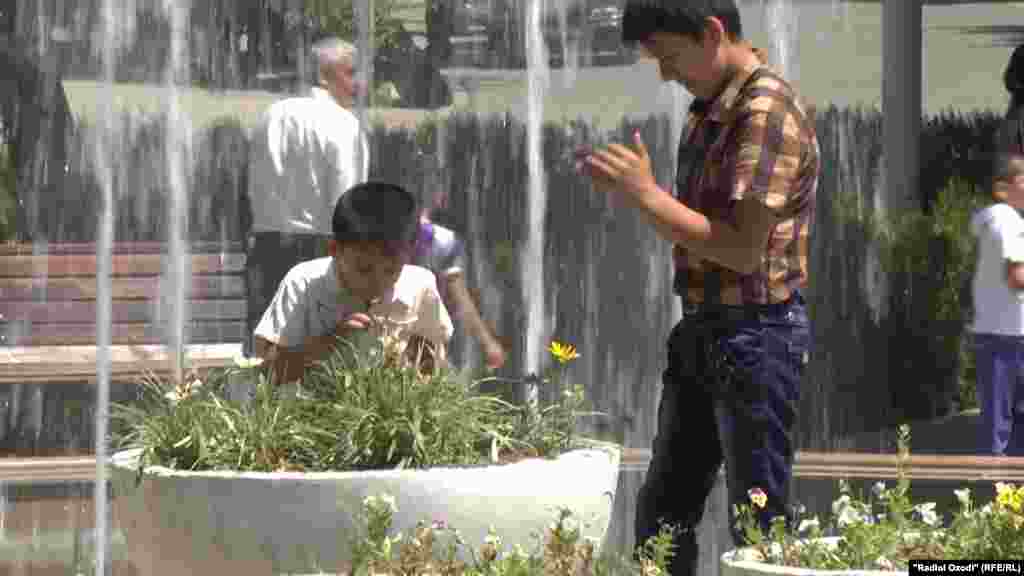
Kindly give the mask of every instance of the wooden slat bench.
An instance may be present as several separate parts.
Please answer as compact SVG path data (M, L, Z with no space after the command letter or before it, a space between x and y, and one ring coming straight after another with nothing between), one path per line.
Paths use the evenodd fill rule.
M43 252L34 252L32 245L0 245L0 383L93 381L96 373L97 254L94 243L49 245ZM168 320L161 317L161 278L168 261L166 244L150 242L115 243L111 275L112 309L111 346L112 379L132 379L145 369L164 373L172 360L165 346ZM199 368L227 365L239 353L246 330L245 257L241 244L197 243L189 246L189 292L187 298L187 353L189 365Z
M968 482L1004 481L1024 484L1024 457L911 455L908 464L908 478L920 480L958 480ZM897 478L897 456L889 454L802 452L797 452L792 473L797 478L840 478L878 480ZM95 478L96 460L93 456L74 457L6 459L0 458L0 484L15 483L51 483L91 481ZM629 448L624 451L621 467L624 472L645 472L650 460L650 450Z

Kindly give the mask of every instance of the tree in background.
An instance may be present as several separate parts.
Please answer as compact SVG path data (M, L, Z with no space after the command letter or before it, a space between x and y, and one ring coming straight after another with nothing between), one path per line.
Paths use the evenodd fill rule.
M14 165L13 143L9 142L9 136L4 129L0 134L0 242L11 240L15 237L16 201L16 173Z
M11 120L13 113L13 103L0 102L0 241L5 241L13 238L15 232L16 196L16 173L14 169L13 134ZM0 35L9 38L13 35L15 19L14 12L15 8L13 4L8 6L0 6Z
M421 0L427 30L427 44L424 49L415 45L401 18L401 9L411 5L418 9L417 3L409 0L374 0L374 75L373 82L375 89L390 86L396 87L401 106L421 108L434 108L445 105L449 100L444 81L438 70L447 63L450 31L449 2L445 0ZM305 0L305 15L312 20L319 36L334 35L353 42L359 42L359 20L353 0Z
M354 42L358 40L358 15L355 9L354 0L305 0L304 14L313 20L323 36L332 35ZM398 47L404 32L401 21L395 16L395 9L399 4L399 0L374 0L374 30L375 50L380 51L392 50Z

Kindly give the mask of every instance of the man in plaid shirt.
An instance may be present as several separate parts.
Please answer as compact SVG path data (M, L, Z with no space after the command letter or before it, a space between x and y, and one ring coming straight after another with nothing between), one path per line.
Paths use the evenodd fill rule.
M721 464L725 462L731 504L750 504L750 494L766 494L766 505L756 508L764 528L774 516L787 515L787 497L794 450L792 433L808 348L809 331L802 291L806 287L808 243L821 160L812 120L790 85L762 61L759 53L743 39L736 0L627 0L623 20L623 42L637 45L658 62L663 80L680 82L695 97L679 146L675 196L656 185L646 147L637 132L631 147L616 144L591 152L581 164L597 188L622 195L647 216L659 233L674 244L675 290L684 300L684 318L671 332L651 464L636 509L636 544L656 534L661 521L677 526L676 551L668 572L674 576L696 573L696 529ZM738 544L743 536L734 530Z

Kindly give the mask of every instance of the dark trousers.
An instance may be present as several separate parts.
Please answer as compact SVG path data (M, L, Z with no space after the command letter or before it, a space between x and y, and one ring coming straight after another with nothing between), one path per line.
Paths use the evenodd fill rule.
M980 446L981 453L993 455L1024 456L1024 337L990 334L975 334L974 339L976 366L977 396L981 411Z
M280 283L291 268L300 262L326 256L327 236L310 234L295 234L276 232L253 232L248 236L246 260L247 296L247 337L245 341L245 354L250 357L253 352L253 333L262 316L272 300Z
M806 362L809 339L808 323L803 300L798 294L784 304L756 307L743 314L735 307L720 307L721 315L712 310L688 315L674 327L668 341L668 366L663 375L663 388L658 413L658 426L652 449L652 460L638 496L635 531L637 547L659 532L661 522L677 527L675 555L669 565L670 576L688 576L696 573L698 552L695 532L723 461L726 465L733 539L740 544L731 505L750 502L746 491L757 486L767 494L769 502L759 518L766 529L772 517L786 514L794 449L792 433L796 416L800 383Z

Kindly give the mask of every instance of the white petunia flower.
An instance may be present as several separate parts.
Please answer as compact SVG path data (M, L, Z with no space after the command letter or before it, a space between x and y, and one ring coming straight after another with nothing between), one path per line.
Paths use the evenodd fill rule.
M393 515L397 510L397 506L394 497L387 494L381 494L376 496L368 496L365 498L363 503L364 507L369 509L376 508L383 506L388 508L388 509Z
M881 497L885 493L886 487L885 482L880 481L873 485L872 491L876 497Z
M801 521L798 527L798 532L803 533L810 530L820 528L820 523L817 517L814 517L810 519L805 519Z
M844 494L841 496L832 503L832 511L833 515L839 515L841 510L848 507L851 500L850 496L848 494Z
M914 511L920 514L922 522L923 522L929 526L936 526L939 522L939 518L934 509L937 504L933 502L927 502L929 503L924 503L914 506Z
M962 489L954 490L954 494L961 505L965 507L970 504L971 492L969 488L964 488Z
M849 506L842 507L838 515L837 523L839 527L844 527L852 524L861 523L865 521L864 517L855 507L847 505Z

